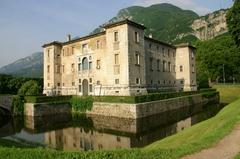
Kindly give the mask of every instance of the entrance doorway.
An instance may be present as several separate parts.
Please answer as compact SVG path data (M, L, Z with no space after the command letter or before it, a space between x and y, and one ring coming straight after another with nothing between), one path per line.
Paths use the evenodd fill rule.
M83 88L83 94L84 96L88 95L88 80L84 79L82 84Z

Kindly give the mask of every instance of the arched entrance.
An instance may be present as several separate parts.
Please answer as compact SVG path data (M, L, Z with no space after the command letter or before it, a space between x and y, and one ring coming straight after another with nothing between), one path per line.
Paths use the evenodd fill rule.
M88 95L88 80L84 79L82 83L83 89L83 95Z

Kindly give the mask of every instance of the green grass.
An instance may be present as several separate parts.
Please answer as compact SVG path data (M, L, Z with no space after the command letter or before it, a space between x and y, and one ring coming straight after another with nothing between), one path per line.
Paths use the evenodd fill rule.
M216 90L220 92L220 102L223 103L230 103L239 98L240 96L240 85L214 85L213 88L218 89Z
M204 148L210 147L212 145L229 133L230 133L234 126L240 119L240 98L234 102L228 105L222 110L214 117L210 119L200 123L177 134L156 142L144 148L140 149L125 150L107 151L81 152L82 153L74 152L60 152L58 151L40 148L21 148L23 149L15 148L0 148L1 157L6 158L15 158L18 156L28 159L35 158L81 158L106 158L110 159L114 158L118 159L122 158L131 159L159 159L178 158L182 156L196 152Z
M240 154L236 156L235 159L240 159Z

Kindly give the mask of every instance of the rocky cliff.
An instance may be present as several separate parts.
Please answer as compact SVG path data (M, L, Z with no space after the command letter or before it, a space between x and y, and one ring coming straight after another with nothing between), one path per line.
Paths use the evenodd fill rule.
M220 11L216 11L205 16L203 16L195 20L194 21L191 26L194 31L194 33L193 33L198 39L202 40L206 40L211 39L217 36L225 33L228 32L226 20L226 16L227 10L218 10Z

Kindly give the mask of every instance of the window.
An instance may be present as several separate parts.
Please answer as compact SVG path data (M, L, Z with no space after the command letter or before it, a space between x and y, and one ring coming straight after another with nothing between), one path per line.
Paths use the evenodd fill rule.
M97 69L100 69L100 60L97 60L96 64L97 62Z
M137 32L135 32L134 37L136 43L139 43L139 33Z
M75 51L74 52L74 47L72 47L72 55L74 55Z
M165 50L166 49L162 48L162 53L164 57L165 55Z
M114 42L118 42L119 38L118 40L118 32L116 30L114 33Z
M150 58L150 70L153 71L153 58Z
M47 72L50 73L50 65L48 65L47 68Z
M72 86L75 86L75 82L72 82Z
M60 65L57 65L57 73L60 73Z
M181 64L180 68L180 72L183 72L183 66Z
M84 53L88 52L87 51L88 44L83 44L82 47L82 52Z
M101 84L100 81L97 81L97 85L100 85Z
M79 83L81 83L81 79L79 79Z
M152 48L152 44L150 42L149 47L150 50Z
M119 65L119 54L115 54L115 55L114 62L115 60L115 65Z
M192 50L191 54L191 58L194 59L194 52Z
M140 78L136 78L136 84L140 84Z
M83 58L82 63L82 70L87 70L88 68L88 60L85 56L85 58Z
M48 87L50 87L50 83L48 83Z
M115 79L115 84L119 84L119 79Z
M57 83L58 88L60 85L60 83Z
M138 52L136 52L135 57L135 61L136 59L135 63L136 65L140 65L140 56Z
M62 83L62 86L65 86L65 83Z
M92 62L90 60L89 65L89 70L93 69L92 68Z
M74 62L71 66L71 71L74 72L75 70L75 66Z
M168 71L171 72L171 62L168 62Z
M181 79L180 84L184 84L184 81L182 80Z
M100 40L97 40L96 44L96 48L99 49L100 47Z
M166 72L167 65L166 61L163 61L163 72Z
M89 92L93 92L93 89L92 84L89 84Z
M192 63L192 73L195 73L195 67Z
M90 78L89 81L89 83L92 83L92 78Z
M151 86L153 84L153 80L151 80Z
M82 90L82 86L80 84L79 86L79 92L83 91Z
M47 56L49 59L50 55L50 49L48 49L47 52Z
M78 71L81 71L81 63L79 63L78 66Z
M157 60L157 70L160 71L160 60Z

